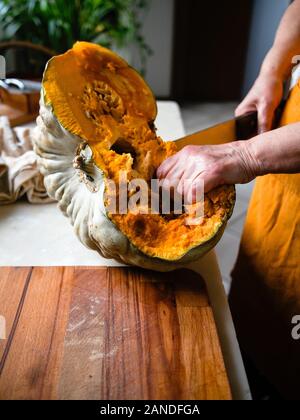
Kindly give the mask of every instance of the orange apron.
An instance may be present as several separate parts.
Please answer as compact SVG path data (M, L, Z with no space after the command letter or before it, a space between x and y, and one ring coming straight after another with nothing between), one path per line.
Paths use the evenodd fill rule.
M294 326L291 322L294 315L300 315L300 174L268 175L257 179L247 215L238 258L232 274L233 280L229 300L239 341L242 349L260 372L285 398L294 399L300 399L300 341L292 338L291 331ZM284 125L300 121L300 81L296 85L291 92L284 110L280 125Z

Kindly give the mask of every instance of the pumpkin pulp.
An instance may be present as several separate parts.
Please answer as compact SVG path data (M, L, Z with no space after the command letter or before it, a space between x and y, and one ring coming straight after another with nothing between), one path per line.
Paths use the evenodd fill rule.
M50 60L44 74L43 83L44 98L47 105L51 106L57 119L66 130L79 137L89 145L92 151L94 164L103 172L109 194L108 178L118 184L121 173L126 175L128 182L134 179L144 179L149 185L158 166L168 157L177 152L175 142L164 142L156 134L154 123L157 111L155 100L151 91L140 75L122 59L111 51L100 46L84 42L77 42L71 50ZM107 212L108 216L123 234L141 251L147 255L165 260L178 260L190 250L207 242L213 238L229 216L232 210L235 195L233 186L224 186L216 189L205 195L204 214L200 224L191 225L186 222L191 215L184 213L175 217L166 217L161 214L144 213L145 209L137 212L129 211L125 214Z

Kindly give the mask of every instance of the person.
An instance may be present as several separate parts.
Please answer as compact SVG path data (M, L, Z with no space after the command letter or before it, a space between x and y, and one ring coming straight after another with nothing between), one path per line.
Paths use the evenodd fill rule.
M236 109L236 117L256 109L258 114L259 134L248 141L237 141L221 145L188 146L163 162L156 172L163 187L165 182L176 187L180 194L186 194L193 201L197 190L197 180L204 180L205 192L223 184L247 183L257 177L249 207L237 261L232 273L232 282L229 301L241 349L256 370L284 399L300 399L300 340L292 333L295 321L300 314L300 113L300 81L291 89L278 128L271 130L275 111L283 96L284 84L289 78L300 51L300 0L295 0L287 9L281 21L272 46L265 58L256 81L248 94ZM183 179L192 179L193 183L189 190L183 191Z

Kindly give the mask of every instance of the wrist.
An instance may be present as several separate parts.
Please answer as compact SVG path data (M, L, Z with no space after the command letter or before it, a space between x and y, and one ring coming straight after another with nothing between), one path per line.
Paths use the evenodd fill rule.
M262 134L255 137L246 142L248 151L255 163L255 168L256 176L269 174L270 173L288 173L299 172L300 152L299 140L300 136L300 123L294 123Z
M265 142L263 138L262 139L263 134L255 137L247 141L247 152L252 162L253 170L255 173L255 177L265 175L269 172L268 166L269 164L268 159L269 157L265 147Z
M282 83L283 84L286 79L285 73L280 69L274 66L270 66L266 67L262 67L259 74L258 79L261 80L268 80L268 82L271 80Z
M286 62L280 59L281 55L277 52L277 48L273 46L270 50L265 59L260 69L259 78L270 78L275 79L283 83L288 78L290 71L290 64L287 65Z
M264 166L261 157L259 149L259 145L255 137L253 139L245 141L236 141L234 144L239 156L240 161L244 169L246 176L249 181L259 176L264 174Z

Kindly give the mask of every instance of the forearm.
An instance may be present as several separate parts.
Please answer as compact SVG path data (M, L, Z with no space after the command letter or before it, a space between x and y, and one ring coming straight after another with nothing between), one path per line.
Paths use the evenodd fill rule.
M204 185L205 192L224 184L237 184L251 182L255 177L273 173L300 173L300 122L288 125L272 131L261 134L246 141L237 141L219 145L191 146L184 147L181 151L165 160L157 170L157 176L161 180L163 188L170 185L177 189L178 193L183 194L184 180L192 180L193 184L184 194L195 200L198 185Z
M289 77L293 65L292 60L293 57L300 54L300 0L295 0L288 8L281 21L272 47L266 57L261 68L261 74L270 74L275 75L283 81Z
M273 173L295 173L300 172L300 123L295 123L259 135L246 142L240 141L237 146L248 165L248 170L252 173L253 177Z

